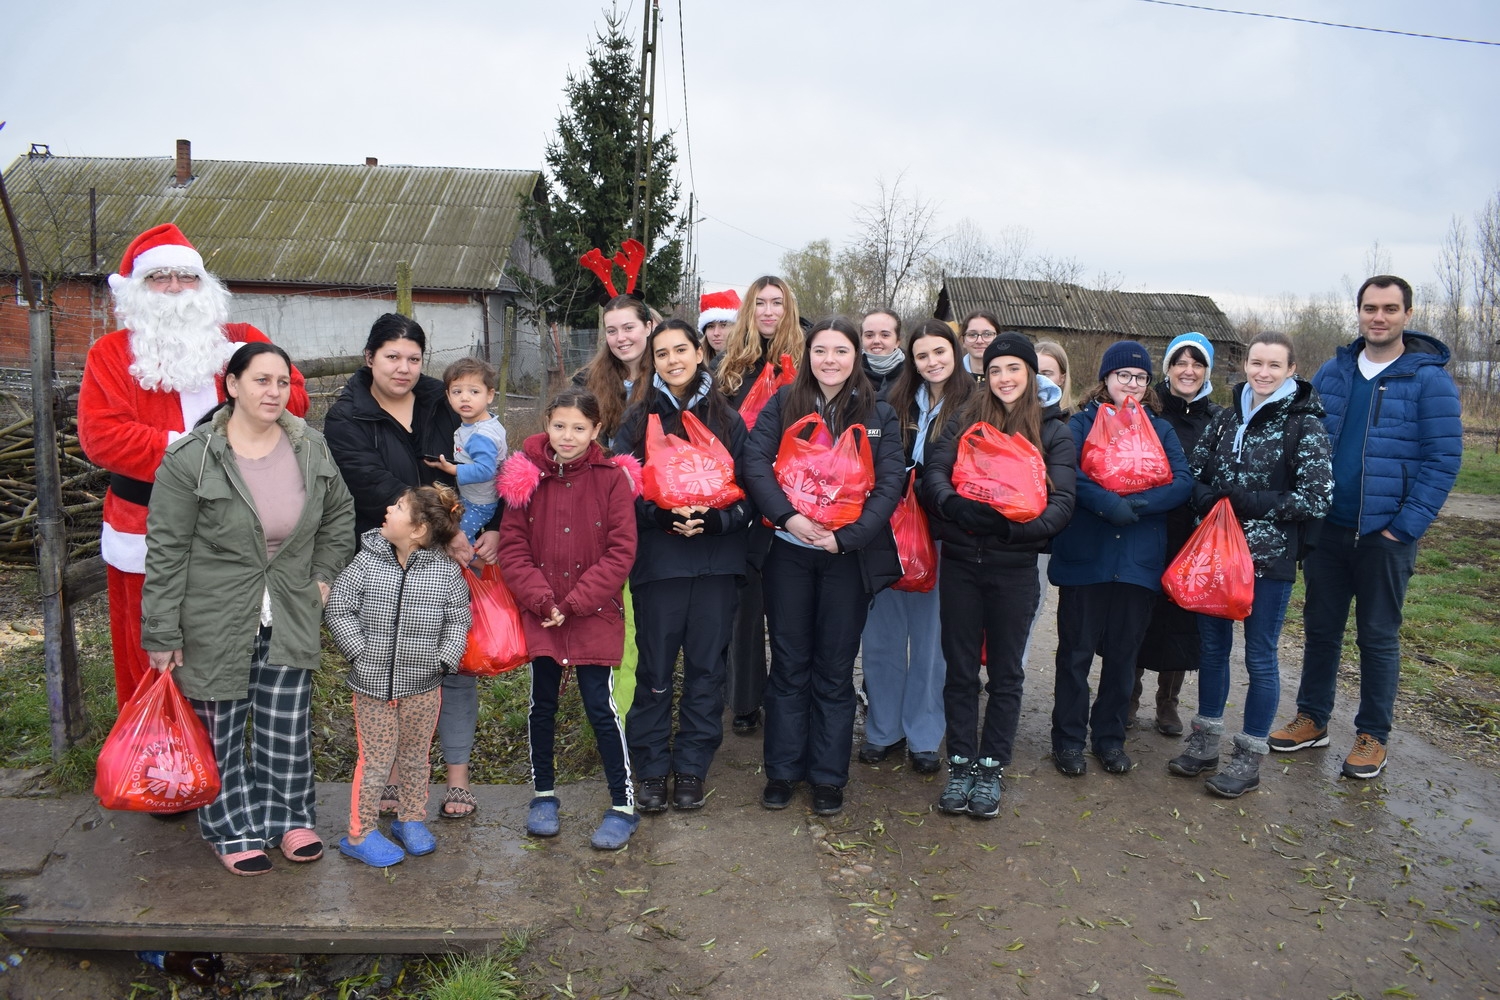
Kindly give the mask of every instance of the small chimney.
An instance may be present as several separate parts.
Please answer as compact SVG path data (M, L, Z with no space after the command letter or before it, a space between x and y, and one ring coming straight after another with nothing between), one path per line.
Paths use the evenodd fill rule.
M177 139L176 144L175 169L175 182L178 187L186 186L193 177L192 170L191 143L186 139Z
M365 157L365 165L368 167L373 167L378 165L378 159L375 157Z

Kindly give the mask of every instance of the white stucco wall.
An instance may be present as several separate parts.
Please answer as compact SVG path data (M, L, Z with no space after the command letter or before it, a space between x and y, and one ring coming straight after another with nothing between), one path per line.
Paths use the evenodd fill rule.
M236 293L231 302L231 320L255 325L296 359L360 354L372 323L382 314L395 311L395 298L351 298L290 294ZM414 316L427 334L429 367L471 352L483 337L483 320L479 304L438 304L417 302Z

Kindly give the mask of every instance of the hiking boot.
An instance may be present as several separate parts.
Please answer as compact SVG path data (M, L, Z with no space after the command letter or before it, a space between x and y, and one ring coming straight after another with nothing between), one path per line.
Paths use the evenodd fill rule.
M673 786L672 807L678 810L697 810L705 804L705 793L703 779L695 775L683 773L677 773L674 778Z
M1175 775L1193 777L1207 771L1217 769L1219 762L1219 751L1222 729L1222 721L1209 723L1197 716L1192 722L1190 734L1183 754L1170 760L1167 765L1168 771Z
M1217 774L1206 781L1207 790L1222 797L1236 798L1258 787L1260 763L1269 749L1265 741L1255 739L1241 732L1234 737L1230 758Z
M1372 779L1380 775L1385 766L1387 758L1385 745L1369 734L1365 733L1358 733L1353 748L1342 766L1342 774L1346 777L1360 779Z
M862 763L875 764L883 762L891 753L904 747L907 741L903 738L886 746L865 741L858 752L858 758Z
M1132 760L1122 747L1097 748L1094 753L1107 773L1116 774L1124 774L1129 772L1133 766Z
M949 776L938 803L940 811L951 814L962 814L968 811L970 797L976 781L975 763L971 759L953 755L949 760Z
M761 728L761 712L759 708L746 713L736 714L732 721L732 730L735 735L744 736L752 735Z
M1292 722L1283 728L1271 733L1268 739L1268 744L1271 750L1279 752L1291 752L1303 749L1327 746L1329 742L1326 726L1318 726L1310 716L1299 712Z
M973 767L972 787L968 798L967 811L970 816L983 819L994 818L998 813L1003 793L1003 768L996 760L989 758L982 758Z
M1067 749L1054 749L1052 755L1056 769L1065 776L1076 777L1084 775L1087 769L1086 759L1082 750L1075 748Z
M823 816L835 815L842 811L844 799L843 788L839 786L828 784L815 784L812 789L812 797L813 811L816 815Z
M794 783L790 781L781 779L769 779L766 784L761 797L761 803L765 809L778 810L786 808L790 803L793 795Z
M642 779L636 798L636 806L643 813L655 813L665 811L667 807L667 780L666 775Z
M941 768L941 755L935 751L911 751L909 755L912 768L915 773L923 775L936 774Z
M1181 737L1184 729L1178 710L1178 697L1185 679L1185 673L1181 671L1171 671L1159 673L1156 697L1156 710L1155 727L1158 733L1172 737Z

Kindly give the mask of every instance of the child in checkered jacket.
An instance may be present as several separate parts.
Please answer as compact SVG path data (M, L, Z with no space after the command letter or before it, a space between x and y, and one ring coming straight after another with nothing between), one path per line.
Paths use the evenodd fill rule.
M359 752L352 791L349 831L339 844L340 852L376 867L386 867L412 855L430 854L437 845L424 824L430 771L429 752L441 702L441 679L458 668L471 624L468 588L459 569L443 549L458 531L462 505L452 488L441 485L410 488L389 507L382 527L364 533L359 552L335 582L324 614L331 634L350 663L348 684L352 688ZM392 842L377 829L380 793L394 762L397 767L401 801L397 820L391 824Z

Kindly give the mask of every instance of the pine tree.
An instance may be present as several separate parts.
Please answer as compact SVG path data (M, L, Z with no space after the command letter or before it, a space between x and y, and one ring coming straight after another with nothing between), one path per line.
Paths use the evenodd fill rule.
M578 265L579 257L595 246L610 258L628 236L637 140L637 108L640 101L638 59L633 40L622 32L618 14L605 13L605 28L587 50L587 65L580 75L569 74L565 87L566 107L557 120L556 134L546 148L548 206L534 212L532 236L544 250L555 279L549 297L557 317L576 326L593 326L597 320L598 280ZM676 299L681 278L685 221L679 210L680 190L673 176L677 156L672 132L654 137L651 153L650 243L644 282L638 287L647 302L665 311ZM625 281L622 270L615 270L615 285L623 294Z

